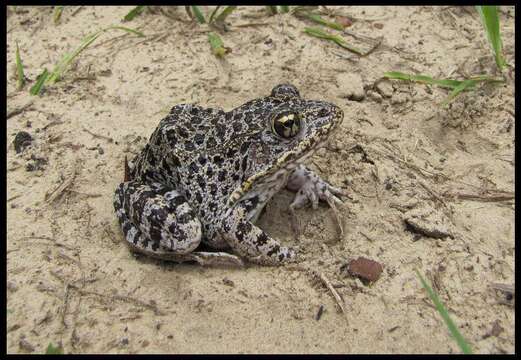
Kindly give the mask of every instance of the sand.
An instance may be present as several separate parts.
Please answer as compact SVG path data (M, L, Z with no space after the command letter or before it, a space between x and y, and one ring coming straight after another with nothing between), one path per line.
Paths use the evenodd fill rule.
M415 274L415 268L434 286L460 331L476 353L514 353L514 309L491 284L514 285L514 151L515 131L513 67L506 72L507 83L480 87L457 98L447 109L440 106L449 90L431 86L381 79L385 71L428 74L440 78L459 78L479 74L499 75L478 16L473 7L330 7L333 12L355 19L349 31L381 40L379 47L362 58L336 45L304 34L304 26L315 26L288 14L267 17L264 7L241 7L228 18L229 31L221 35L230 52L223 60L212 55L207 39L207 27L190 22L183 9L153 9L124 24L121 20L130 7L66 7L58 25L53 23L51 7L10 7L7 20L7 137L7 352L12 353L44 353L49 343L62 345L65 353L456 353L460 351ZM298 211L304 229L299 244L303 263L287 267L203 268L195 264L175 264L133 255L124 242L112 205L113 190L123 177L123 159L138 152L169 108L183 101L231 109L251 99L267 95L276 83L295 83L304 97L334 102L344 109L345 121L326 146L310 159L309 166L349 194L340 210L346 232L340 238L328 205ZM64 53L74 50L86 35L114 24L140 29L148 37L140 38L114 29L105 33L80 55L64 77L37 98L28 93L44 66L51 70ZM285 244L298 245L289 226L288 206L294 195L284 190L268 204L259 226ZM382 263L383 271L377 282L365 283L345 272L346 264L360 256ZM507 62L514 64L514 7L501 7L501 27ZM28 83L21 91L16 91L15 50L18 41ZM19 131L27 131L33 138L31 146L17 154L12 142ZM340 310L333 295L312 272L323 274L344 300L345 314ZM440 238L422 235L404 224L407 219L431 230L451 235ZM344 39L366 51L372 44L345 34Z

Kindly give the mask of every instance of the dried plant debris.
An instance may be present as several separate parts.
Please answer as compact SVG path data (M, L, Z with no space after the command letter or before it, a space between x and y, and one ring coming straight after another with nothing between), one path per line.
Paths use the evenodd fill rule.
M408 230L432 238L444 238L449 237L453 238L453 235L450 229L451 227L449 219L441 212L428 205L423 205L406 212L404 215L404 221Z

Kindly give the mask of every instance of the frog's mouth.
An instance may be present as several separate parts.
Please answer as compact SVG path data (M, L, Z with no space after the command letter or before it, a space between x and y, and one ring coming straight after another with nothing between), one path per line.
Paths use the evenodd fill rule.
M288 173L302 161L307 158L313 155L316 150L325 145L327 139L343 120L343 111L336 106L331 109L331 114L325 117L316 119L316 123L321 125L303 130L307 132L304 140L300 141L297 146L284 153L272 163L268 170L254 174L247 179L236 189L232 193L228 199L228 206L230 207L234 205L260 181L277 173L282 170L286 170Z

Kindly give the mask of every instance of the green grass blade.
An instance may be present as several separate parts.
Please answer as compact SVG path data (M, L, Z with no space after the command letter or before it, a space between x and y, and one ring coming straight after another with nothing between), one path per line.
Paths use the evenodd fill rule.
M469 88L475 87L475 86L477 82L476 80L464 80L460 85L453 89L453 90L446 99L442 102L442 106L445 106L463 91Z
M212 32L211 31L208 35L208 39L210 43L212 50L215 56L222 57L227 53L227 48L224 48L224 44L222 40L216 33Z
M104 32L112 29L125 31L136 35L142 37L144 36L144 34L136 30L121 26L110 26L95 33L91 34L84 38L82 42L78 48L74 52L70 54L66 54L62 59L55 67L47 80L51 83L56 83L61 77L67 68L75 58L93 42Z
M62 6L55 6L54 8L54 12L53 17L55 25L56 24L58 23L61 17L63 10L64 7Z
M317 28L312 28L306 27L305 29L304 27L304 32L310 35L315 37L325 39L334 42L338 45L351 51L359 55L363 55L363 53L358 49L346 43L344 39L339 36L328 33Z
M55 67L50 75L48 80L50 83L54 83L58 81L67 68L74 59L98 37L101 35L101 31L90 35L85 38L77 49L71 54L66 54L63 58Z
M303 16L308 19L314 22L333 29L342 31L344 28L343 26L335 22L331 22L324 19L319 15L317 14L307 13L302 15Z
M124 16L123 20L126 21L130 21L134 19L137 15L141 14L146 7L147 6L137 6L134 8L128 13Z
M498 67L501 72L506 65L506 61L503 55L502 47L502 43L500 33L500 28L498 11L497 6L475 6L479 14L492 49L495 55L495 60Z
M448 313L448 312L440 300L437 295L433 290L427 283L417 270L414 270L419 278L422 285L427 292L431 300L435 304L436 309L443 319L450 332L455 339L462 352L465 354L472 354L472 351L469 345L463 337L456 326L453 322Z
M281 14L282 13L288 13L289 11L289 6L279 6Z
M214 18L217 13L217 12L221 6L216 6L214 10L212 12L209 18L208 23L210 24L212 23Z
M20 90L22 89L25 83L25 77L24 73L23 66L20 55L19 50L18 42L16 42L16 55L15 55L17 74L17 89Z
M56 346L55 346L51 343L49 343L47 348L45 354L63 354L63 349L60 345Z
M196 18L197 22L201 24L206 23L206 21L202 11L199 6L191 6L191 9Z
M31 95L39 95L39 94L43 88L49 74L47 69L45 68L43 72L38 76L35 84L31 87L30 92Z
M235 10L237 6L228 6L217 16L216 21L217 22L224 22L227 16L228 16Z
M441 87L445 87L447 88L454 89L460 85L461 85L462 81L447 79L438 80L426 75L407 74L399 72L391 71L393 72L388 72L384 73L384 77L390 79L395 79L423 83L433 85L437 85Z

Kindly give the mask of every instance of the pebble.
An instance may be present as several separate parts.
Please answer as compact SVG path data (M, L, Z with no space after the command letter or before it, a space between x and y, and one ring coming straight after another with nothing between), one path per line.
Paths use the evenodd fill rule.
M446 216L440 211L436 210L430 206L426 205L412 209L404 214L404 221L410 230L416 233L433 238L437 238L454 237L449 229L450 223Z
M365 92L363 86L363 82L361 77L359 74L351 73L339 73L336 78L336 82L339 89L340 97L349 99L350 100L359 101L363 100L365 96Z
M347 265L347 270L350 275L354 276L366 281L373 282L379 279L383 270L383 266L378 262L363 257L359 257L355 260L351 260Z
M393 94L394 90L391 84L387 81L379 81L376 86L376 90L384 97L390 98Z
M13 142L16 153L19 153L23 151L26 147L30 146L33 139L31 135L25 131L21 131L16 134Z
M378 103L381 103L382 101L382 97L378 92L370 90L368 90L367 94L368 98Z

